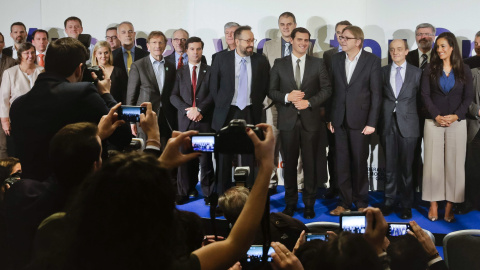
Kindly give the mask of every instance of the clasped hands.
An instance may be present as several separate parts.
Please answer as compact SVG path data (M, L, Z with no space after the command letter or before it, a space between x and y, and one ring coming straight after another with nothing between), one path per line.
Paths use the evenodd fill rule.
M199 112L197 107L190 107L185 109L185 111L187 111L186 115L191 121L198 122L202 120L203 119L203 115Z
M305 93L300 90L293 90L288 94L287 99L288 101L292 102L292 104L299 110L303 110L307 108L308 108L308 100L304 100Z
M440 124L440 125L444 127L448 127L454 122L458 120L458 116L455 114L450 114L452 115L448 115L442 116L438 115L435 119L436 122Z

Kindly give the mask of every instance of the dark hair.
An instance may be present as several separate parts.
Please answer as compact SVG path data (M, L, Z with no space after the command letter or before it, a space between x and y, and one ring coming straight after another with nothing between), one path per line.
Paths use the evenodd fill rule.
M309 31L305 28L301 27L298 27L296 28L292 31L291 36L292 40L294 39L297 33L303 33L308 34L310 40L311 35Z
M428 255L425 250L419 242L414 236L408 234L401 236L393 238L387 249L387 253L391 260L390 267L393 270L409 269L412 270L423 270L428 268Z
M150 32L147 38L147 43L149 43L151 38L161 36L163 37L165 44L167 41L167 39L164 33L160 31L153 31L151 32Z
M64 28L66 28L67 22L70 21L78 21L80 23L81 27L83 27L81 19L75 16L71 16L67 18L64 22Z
M20 22L16 22L12 23L10 30L11 28L11 33L13 29L13 26L23 26L23 27L26 32L26 27L24 23Z
M25 51L27 51L33 48L35 52L35 48L33 44L29 42L25 42L20 44L17 53L18 58L18 62L19 64L22 60L22 53Z
M20 163L20 161L18 158L12 157L8 157L6 158L0 159L0 167L3 167L7 169L8 170L8 174L9 176L12 172L13 168L16 164Z
M107 32L111 30L113 30L117 31L117 26L112 26L114 27L110 27L106 29L106 33Z
M352 25L348 20L344 20L339 22L335 25L335 30L336 32L336 28L340 25L350 26Z
M32 40L33 38L34 40L36 33L40 32L41 33L45 33L48 41L49 37L49 35L47 31L42 29L38 29L34 31L31 36L32 36Z
M310 270L323 269L323 265L325 264L325 253L327 252L328 244L327 242L321 240L315 239L305 243L299 247L295 254L300 261L305 270Z
M450 58L450 62L454 73L455 79L461 82L465 82L465 76L464 67L458 43L454 34L450 32L444 32L438 36L434 44L431 54L430 69L431 69L430 76L430 80L433 81L442 76L443 66L443 60L439 56L437 51L438 47L438 42L441 38L445 39L448 43L453 49Z
M236 29L234 33L234 39L239 39L241 34L242 34L243 31L251 31L252 28L250 26L246 25L245 26L241 26Z
M296 19L294 14L290 12L283 12L279 17L278 19L279 21L281 17L292 17L295 24L296 24Z
M202 219L195 213L187 211L175 210L175 226L177 229L177 237L175 243L175 249L176 247L175 256L178 257L187 257L194 251L201 248L205 233L204 234Z
M0 31L0 35L2 36L3 42L4 40L4 36Z
M67 244L64 249L66 253L66 269L168 269L173 259L172 241L176 235L176 230L174 224L174 198L175 194L167 171L161 168L159 162L154 156L141 153L132 152L128 154L118 154L112 157L103 165L101 169L84 182L76 200L71 209L67 210L68 231L65 240Z
M88 56L87 51L84 45L79 41L75 39L70 37L61 38L50 43L48 47L47 52L45 56L45 71L50 72L56 73L66 78L73 74L76 68L81 64L85 64L86 60Z
M58 182L65 186L70 187L78 186L93 170L94 162L99 160L101 152L101 146L97 138L97 134L98 130L96 124L85 122L81 122L67 125L61 129L55 134L50 143L49 152L51 165L54 172L57 177Z
M200 42L202 45L202 50L204 47L204 43L201 39L201 38L193 36L194 37L191 37L187 39L185 44L185 48L188 49L188 45L191 43Z
M227 190L224 194L219 197L218 203L219 207L223 212L225 217L230 223L234 224L239 216L249 196L249 192L248 188L243 187L239 186L235 186Z

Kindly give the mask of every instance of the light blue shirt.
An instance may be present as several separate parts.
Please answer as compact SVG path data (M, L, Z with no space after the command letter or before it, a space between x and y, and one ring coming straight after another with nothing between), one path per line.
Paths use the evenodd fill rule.
M240 66L242 58L235 50L235 90L231 105L236 105L237 98L238 92L238 88L240 72ZM251 89L252 75L251 60L250 56L246 56L248 57L244 57L246 61L247 77L248 82L247 89L248 94L249 98L251 95ZM251 105L251 98L250 98L249 99L246 106Z
M165 65L165 60L163 57L161 61L157 61L150 53L149 57L150 61L151 61L158 85L160 93L160 95L162 94L164 82L165 80L165 68L164 63Z
M188 63L188 55L185 53L183 53L182 57L184 58L182 59L183 65L187 65ZM178 63L180 56L181 55L176 52L174 52L175 54L175 65L176 69L178 67Z
M125 69L128 73L128 67L127 63L128 55L127 51L122 45L121 49L122 48L123 57L124 59ZM130 50L132 58L132 65L135 60L135 46L133 46ZM91 51L93 51L92 49Z
M396 98L397 89L395 89L396 87L396 79L397 67L399 67L395 62L393 62L391 66L390 77L390 84L392 88L393 92L393 94ZM403 82L405 82L405 78L407 62L405 60L404 63L400 66L401 68L400 72L402 79ZM399 89L398 92L400 91Z

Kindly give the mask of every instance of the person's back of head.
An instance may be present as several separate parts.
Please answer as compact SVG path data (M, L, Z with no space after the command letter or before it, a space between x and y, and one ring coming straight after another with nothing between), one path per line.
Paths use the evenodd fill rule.
M100 139L97 134L97 126L92 123L85 122L81 122L67 125L58 131L52 139L50 143L49 153L51 165L59 183L65 187L70 188L78 186L95 168L99 168L102 162L101 158L102 148Z
M395 270L405 269L414 270L422 270L427 269L428 259L428 255L418 240L413 236L409 234L393 238L387 249L387 253L390 258L390 269Z
M57 39L49 44L45 58L45 71L50 73L54 73L66 78L72 75L77 67L82 63L84 67L88 56L87 51L85 47L81 42L76 39L69 37Z
M327 268L323 268L326 263L325 254L327 252L328 244L327 242L320 240L312 240L305 243L299 247L295 254L302 264L305 270L310 270L325 269Z
M201 218L197 214L193 212L177 210L175 213L175 217L177 232L177 237L175 241L175 245L177 249L175 253L176 257L187 257L194 251L201 248L204 236L203 224Z
M174 193L167 172L159 166L159 162L155 157L139 153L131 153L127 155L119 154L111 158L93 175L85 181L72 208L67 211L68 224L70 228L66 237L67 263L66 268L75 269L158 269L167 268L172 259L172 240L176 234L174 226Z
M219 197L218 204L220 208L223 212L225 217L231 224L235 223L243 208L246 202L249 195L249 189L241 186L236 186L227 190L224 194Z

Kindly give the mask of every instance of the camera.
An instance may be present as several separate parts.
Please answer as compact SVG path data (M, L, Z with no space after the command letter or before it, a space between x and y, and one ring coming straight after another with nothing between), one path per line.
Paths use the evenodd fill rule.
M21 179L21 172L18 172L11 174L9 177L4 180L3 185L8 184L11 186L15 183Z
M307 233L306 236L306 241L317 240L328 241L329 237L327 233Z
M94 72L98 79L99 80L103 80L104 78L103 70L98 66L90 66L92 67L87 67L85 72L84 72L82 81L90 82L94 83L95 81L92 76L91 73Z
M191 137L192 147L194 152L198 152L213 153L215 149L215 134L211 133L200 133L202 134L194 135Z
M254 147L253 143L250 138L246 132L246 128L253 130L260 140L264 140L263 130L253 125L247 124L245 120L241 119L232 119L229 124L217 132L215 145L217 153L228 154L254 154Z
M406 235L408 232L408 230L412 231L410 224L408 223L403 223L390 222L388 225L387 236L399 236Z
M146 112L146 107L136 106L129 106L123 105L118 109L117 110L118 118L119 120L123 120L127 122L132 122L130 123L139 122L140 120L140 114L145 114Z
M342 230L344 231L348 231L352 233L362 234L365 233L366 227L366 214L367 213L363 212L351 211L353 212L345 212L340 215L340 225Z

